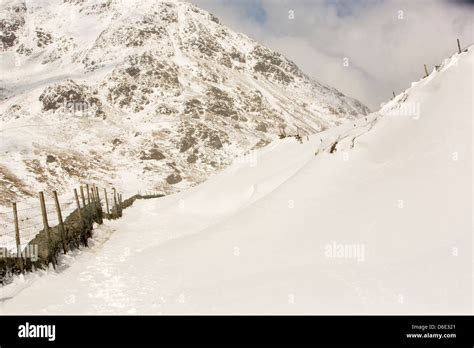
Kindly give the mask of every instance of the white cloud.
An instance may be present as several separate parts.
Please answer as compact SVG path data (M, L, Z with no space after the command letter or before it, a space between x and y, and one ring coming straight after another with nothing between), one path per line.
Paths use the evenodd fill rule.
M472 20L474 11L472 6L453 1L421 0L360 0L349 6L347 1L337 0L193 0L195 4L215 14L227 25L233 29L244 33L265 45L277 50L294 61L309 75L339 89L344 93L359 99L373 109L377 109L380 103L390 98L393 90L397 93L409 87L410 83L423 76L423 64L427 64L430 69L457 50L455 38L460 38L463 45L473 44ZM260 7L266 14L265 21L259 21L259 16L248 16L252 7L256 9ZM294 11L295 19L290 21L287 14L290 10ZM345 56L349 59L349 67L344 67L342 63Z

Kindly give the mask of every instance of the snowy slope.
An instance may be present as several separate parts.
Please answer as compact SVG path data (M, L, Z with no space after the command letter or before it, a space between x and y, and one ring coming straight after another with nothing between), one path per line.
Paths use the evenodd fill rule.
M141 201L125 212L125 218L99 228L92 248L83 250L73 259L65 259L61 271L29 276L1 289L1 313L369 313L470 313L472 309L472 116L474 47L447 60L438 71L417 82L378 112L356 121L315 135L302 144L288 138L259 150L256 157L244 159L202 184L187 191L155 201ZM399 111L406 105L415 105L416 114L402 116Z
M41 190L69 190L80 180L115 186L125 192L136 193L137 189L173 192L203 181L211 174L228 165L235 157L255 148L260 148L275 140L283 128L289 134L317 132L368 113L368 109L359 102L305 75L296 65L279 54L264 47L242 34L233 32L212 15L186 2L145 0L122 1L118 0L9 0L0 2L0 205L32 195Z

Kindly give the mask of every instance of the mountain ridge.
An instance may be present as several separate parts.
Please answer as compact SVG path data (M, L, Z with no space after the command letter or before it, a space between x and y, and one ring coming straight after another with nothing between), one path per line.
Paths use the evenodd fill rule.
M157 1L126 2L115 0L49 0L31 3L18 0L9 0L2 3L6 16L0 18L1 66L3 76L0 80L0 134L5 137L0 172L10 171L32 192L37 189L64 188L79 181L97 181L124 187L127 180L133 182L133 187L150 188L171 192L199 183L216 171L232 162L234 158L271 142L283 132L290 134L308 134L320 131L368 113L369 109L357 100L345 96L335 89L308 77L291 61L242 34L234 32L221 24L217 17L188 3L179 1ZM23 129L27 135L23 138L12 134L11 129ZM29 124L36 124L35 132L25 128ZM9 192L9 197L22 196L17 192ZM71 153L77 162L71 163ZM0 190L6 193L5 184Z

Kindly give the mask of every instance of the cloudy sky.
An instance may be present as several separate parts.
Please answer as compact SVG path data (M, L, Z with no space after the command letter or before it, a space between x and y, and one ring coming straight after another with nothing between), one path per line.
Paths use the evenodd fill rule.
M374 110L384 101L390 98L393 90L397 94L409 87L411 82L419 79L424 73L423 64L427 64L430 70L457 50L456 38L460 39L463 46L474 43L473 32L474 0L188 0L218 16L224 24L237 31L242 32L291 59L307 74L337 88L346 94L359 99Z

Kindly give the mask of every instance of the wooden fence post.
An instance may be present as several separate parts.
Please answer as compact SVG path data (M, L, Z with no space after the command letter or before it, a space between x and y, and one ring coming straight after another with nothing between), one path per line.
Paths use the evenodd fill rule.
M95 206L96 202L95 191L95 186L93 185L90 186L91 196L91 204L92 202Z
M93 187L94 192L94 196L98 205L100 205L100 199L98 187L94 185L94 189Z
M98 207L101 211L101 203L99 189L96 185L95 187L95 196L97 200Z
M462 51L461 48L460 41L461 40L457 39L458 51L459 55Z
M82 222L82 216L80 204L78 196L77 189L74 189L74 193L77 207L79 217Z
M87 194L87 200L89 206L91 203L90 195L89 184L86 184Z
M83 189L83 188L82 184L80 187L80 191L83 204L84 209L86 205L85 197Z
M97 205L97 209L100 210L101 206L100 198L99 193L98 187L94 185L94 196L96 200Z
M85 228L85 222L82 217L82 215L81 208L77 191L77 189L74 189L74 193L77 207L78 214L80 221L80 222L83 228ZM81 188L81 192L83 193L82 189L82 185ZM82 193L82 197L84 200L84 197ZM76 242L76 240L74 237L74 242ZM85 206L85 200L84 202L84 208Z
M20 269L23 274L24 271L23 262L23 258L22 254L20 237L19 224L18 220L17 207L16 203L13 203L13 212L15 231L15 236L17 247L17 257L19 260Z
M116 193L117 200L116 207L117 218L120 218L120 202L119 193Z
M40 205L41 209L43 223L44 229L45 232L47 237L48 251L48 263L51 261L53 263L53 267L55 268L55 264L53 256L52 258L51 241L49 227L47 215L47 211L46 209L44 196L43 192L39 192Z
M107 192L105 188L104 187L104 192L105 200L106 204L107 214L110 215L109 205L108 201Z
M63 247L64 254L68 253L67 252L66 239L65 234L65 230L63 222L62 214L59 202L58 196L56 191L53 191L53 195L54 197L57 214L59 226L59 230L60 230Z
M91 188L90 186L90 193L91 201L94 206L94 209L98 210L97 209L97 204L95 194L95 190L93 185Z
M114 188L113 187L114 198L114 202L115 216L116 214L115 218L119 217L118 216L118 212L117 197L116 189Z
M424 68L426 76L425 77L429 76L428 70L426 64L424 64Z
M94 185L95 189L95 195L97 202L97 206L96 206L99 218L99 223L102 224L103 222L103 212L101 203L100 198L99 189L98 187Z
M99 189L96 185L95 187L95 191L97 192L95 192L98 203L100 203L100 200Z

